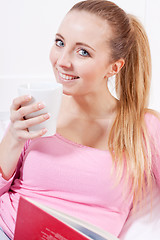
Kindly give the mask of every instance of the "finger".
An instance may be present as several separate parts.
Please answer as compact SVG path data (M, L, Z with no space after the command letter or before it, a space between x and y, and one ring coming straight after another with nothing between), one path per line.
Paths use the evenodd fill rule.
M44 104L39 102L39 103L29 105L25 106L22 107L17 110L17 114L18 120L20 117L20 119L31 113L38 111L46 107L45 106Z
M14 99L12 103L11 108L12 109L16 111L17 110L21 107L21 105L26 103L30 101L32 98L30 95L23 95L25 96L20 96Z
M42 103L37 103L35 104L30 104L26 106L20 107L17 111L13 110L11 113L11 118L12 122L19 120L23 120L24 117L29 114L40 110L44 108L46 106Z
M33 131L31 132L30 130L30 132L22 130L23 131L19 131L18 135L18 139L19 141L23 140L34 139L42 136L48 131L46 130L48 129L44 128L38 131Z
M15 129L26 129L34 125L36 125L41 123L49 119L50 118L50 114L47 113L33 118L27 119L29 120L16 121L14 125Z
M28 95L23 95L25 96L21 96L14 99L13 100L12 104L10 108L10 118L11 122L13 122L18 118L14 117L16 116L16 112L21 106L21 105L26 103L27 104L32 98L32 97Z

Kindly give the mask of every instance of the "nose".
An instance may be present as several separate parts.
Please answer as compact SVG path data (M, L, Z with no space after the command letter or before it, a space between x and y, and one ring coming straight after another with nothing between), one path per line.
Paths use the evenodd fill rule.
M71 68L72 64L71 59L71 57L68 51L66 50L68 49L66 49L62 51L57 60L57 65L58 63L59 67L64 68Z

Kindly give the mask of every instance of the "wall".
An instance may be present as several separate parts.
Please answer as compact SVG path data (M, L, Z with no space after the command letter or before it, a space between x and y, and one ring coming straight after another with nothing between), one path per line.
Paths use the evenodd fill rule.
M52 79L54 78L51 65L49 61L49 55L50 49L54 41L54 35L60 22L65 14L76 1L74 0L61 0L57 1L51 0L0 0L0 28L1 32L0 43L0 111L8 111L13 98L17 95L17 86L21 83L28 81L37 81L40 79ZM158 11L160 7L160 3L158 0L154 0L154 5L152 0L131 1L125 0L115 0L114 2L118 4L128 12L132 13L138 16L145 26L148 33L151 46L153 63L153 74L150 107L151 107L160 111L159 91L160 89L159 73L160 69L158 65L158 59L160 52L159 44L160 40L160 30L157 32L157 22L160 21L160 17Z
M160 7L160 1L158 0L153 0L155 1L149 0L147 0L146 3L146 27L150 43L151 48L152 60L152 80L151 89L150 106L159 111L160 111L160 67L159 63L160 49L160 29L159 25L160 21L160 11L159 13Z

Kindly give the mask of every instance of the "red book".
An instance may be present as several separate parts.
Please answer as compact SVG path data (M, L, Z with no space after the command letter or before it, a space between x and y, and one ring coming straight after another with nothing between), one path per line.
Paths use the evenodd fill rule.
M99 240L117 240L117 238L109 233L98 228L90 224L53 209L49 208L38 203L25 198L20 198L17 216L14 240L86 240L90 239Z

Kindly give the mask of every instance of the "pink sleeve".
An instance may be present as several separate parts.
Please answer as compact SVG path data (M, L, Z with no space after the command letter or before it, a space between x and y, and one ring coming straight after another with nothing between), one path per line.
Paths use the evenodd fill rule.
M9 191L11 185L14 180L14 179L19 177L19 170L21 166L23 159L24 156L27 148L28 148L30 141L31 140L28 140L25 145L21 153L17 166L17 168L14 174L13 175L8 181L3 178L1 172L0 175L0 196L4 193L8 191Z
M157 183L160 189L160 119L154 115L147 113L146 116L146 122L148 130L151 145L152 159L153 173L155 177Z

